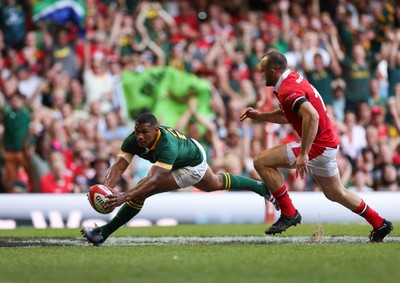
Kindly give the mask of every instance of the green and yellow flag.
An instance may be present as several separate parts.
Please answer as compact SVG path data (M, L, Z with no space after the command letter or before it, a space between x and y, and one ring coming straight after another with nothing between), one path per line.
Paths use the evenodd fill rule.
M148 110L158 118L160 123L166 125L174 127L180 117L188 108L188 100L193 97L198 100L198 107L197 112L205 117L209 117L213 114L210 104L211 94L209 81L198 77L192 74L180 71L171 67L158 67L146 70L140 73L125 71L122 74L122 83L128 111L131 117L135 118L144 110Z

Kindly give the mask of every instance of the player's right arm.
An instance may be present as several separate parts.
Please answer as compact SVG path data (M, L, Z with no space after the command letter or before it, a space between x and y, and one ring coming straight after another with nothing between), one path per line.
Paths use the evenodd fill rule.
M240 119L241 122L247 118L249 118L260 121L276 123L277 124L288 124L288 122L286 118L282 112L280 108L278 108L269 112L262 112L255 109L251 107L249 107L241 114Z

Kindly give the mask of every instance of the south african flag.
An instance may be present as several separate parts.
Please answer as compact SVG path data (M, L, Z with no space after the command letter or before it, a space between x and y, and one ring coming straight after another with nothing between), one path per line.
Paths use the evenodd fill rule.
M48 20L60 25L64 25L68 22L71 22L82 28L84 20L86 16L86 6L83 0L42 0L35 3L33 7L33 14L32 19L34 23L41 20Z

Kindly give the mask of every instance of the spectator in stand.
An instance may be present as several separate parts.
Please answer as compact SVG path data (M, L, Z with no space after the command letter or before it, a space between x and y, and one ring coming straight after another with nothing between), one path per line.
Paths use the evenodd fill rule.
M59 120L63 120L63 108L66 104L67 92L67 90L62 88L55 88L52 93L51 96L51 106L50 111L55 118Z
M2 79L1 89L2 93L1 94L4 99L3 103L9 103L10 99L18 90L18 80L16 76L10 72L8 74L4 74L3 81Z
M367 185L366 184L366 180L367 178L365 174L362 170L359 169L355 171L353 175L353 186L350 186L348 190L353 191L357 193L360 192L373 192L373 189Z
M203 62L204 61L206 56L213 44L215 39L215 35L213 33L211 26L209 22L203 22L199 23L199 34L198 38L194 40L194 42L187 48L193 50L193 59L199 62Z
M384 171L385 166L389 164L394 166L397 167L396 166L393 161L393 150L388 142L383 142L379 144L379 149L375 163L374 169L372 170L371 175L373 182L373 186L374 190L377 190L382 187L384 181L388 180L385 180ZM398 170L400 168L395 168Z
M366 134L365 135L367 143L367 146L373 150L374 154L378 154L379 150L379 144L380 142L377 128L374 126L372 125L368 125L365 131Z
M332 105L334 100L333 93L331 86L334 75L328 68L324 68L322 56L319 54L314 55L314 70L306 70L305 74L310 83L317 89L321 96L325 104Z
M35 31L28 31L25 37L25 44L21 51L21 55L26 63L29 69L35 74L41 74L44 66L45 52L39 48L39 45L37 41L37 37L39 37L39 34Z
M372 77L372 69L370 63L367 59L365 50L363 46L359 44L353 45L353 47L351 56L347 55L346 56L342 63L343 64L344 78L346 82L345 96L346 98L346 109L354 112L357 111L358 103L362 101L368 101L371 93L370 88L370 83L369 81Z
M75 78L71 78L69 90L70 90L68 97L68 103L71 104L72 108L75 110L83 110L85 105L85 97L82 84L80 80Z
M112 111L105 114L105 121L106 127L104 133L104 137L106 142L117 139L122 139L128 135L129 135L130 130L124 125L119 123L118 114Z
M183 42L179 42L174 44L173 44L171 48L171 56L167 64L168 66L173 67L181 71L186 72L191 72L192 68L190 60L187 60L190 58L186 58L186 54L185 50L186 44Z
M19 3L21 1L13 0L5 0L0 7L0 27L3 32L4 36L4 40L6 45L19 50L23 47L24 43L24 39L26 32L25 7Z
M337 32L336 28L332 27L329 27L329 35L331 44L326 45L328 46L329 53L332 57L332 61L330 66L331 68L337 76L334 80L333 78L331 85L333 93L333 97L332 106L336 117L338 121L342 122L344 120L345 106L345 95L346 83L341 77L343 72L342 67L337 65L344 55L341 51L338 43Z
M87 190L91 186L95 185L96 184L103 184L106 179L107 173L110 166L110 162L107 156L102 156L100 155L95 157L95 159L91 162L91 166L94 170L94 175L90 180L89 178Z
M109 70L112 77L113 83L113 89L112 102L113 110L117 112L119 120L125 120L123 121L129 120L127 107L125 98L122 86L122 77L121 79L122 68L119 57L114 55L106 57L109 64Z
M4 167L4 171L2 183L6 188L18 180L18 171L22 168L27 172L29 172L29 162L24 153L23 146L24 141L29 132L29 126L32 119L31 114L26 105L26 97L18 92L12 95L9 102L9 106L5 105L4 101L0 106L3 116L2 123L4 126L4 134L3 143L4 153L3 157Z
M60 63L63 71L67 73L69 77L73 78L77 77L78 73L79 65L82 63L78 61L78 56L77 56L74 42L71 42L69 38L69 31L64 27L60 27L56 33L56 40L54 41L52 36L48 30L47 25L43 29L43 40L45 44L46 52L47 55L45 60L45 69L48 69L56 63Z
M364 101L363 101L358 104L357 114L358 124L363 127L366 128L371 122L371 107L368 102Z
M140 24L135 24L135 20L132 15L124 12L117 12L114 20L110 36L108 42L108 46L116 46L115 51L115 55L121 58L122 63L127 63L134 52L142 52L145 48L149 40L148 35L146 31L144 26ZM139 20L140 16L136 18Z
M334 50L334 43L337 42L337 34L336 27L329 23L332 27L329 29L329 33L330 37L326 33L321 35L322 42L330 58L329 66L325 66L322 55L319 53L315 53L314 60L313 69L308 69L306 65L304 67L305 72L307 78L312 85L317 89L324 101L325 105L333 105L334 101L334 94L332 88L332 82L335 77L339 77L342 73L342 70L339 63L338 58L337 51ZM303 57L306 58L306 53ZM341 54L339 58L343 57Z
M43 193L72 193L74 190L74 184L72 175L70 171L66 168L65 163L64 157L62 153L57 151L54 151L50 154L49 159L50 171L41 177L40 182L40 191Z
M300 37L296 36L292 36L289 41L288 51L285 54L285 56L288 60L288 67L293 71L297 72L302 75L304 75L303 65L302 42Z
M45 109L37 107L32 110L32 120L30 124L29 131L24 140L23 145L24 154L26 159L29 164L28 169L28 173L30 180L30 188L29 192L33 192L36 193L40 191L40 179L43 175L49 171L49 168L47 160L48 155L50 151L50 145L46 142L44 142L45 131L42 122L41 124L42 117L40 116L44 115Z
M164 56L169 59L170 42L171 36L176 30L176 24L174 18L166 12L163 8L160 3L156 2L142 2L140 6L136 22L136 27L143 31L146 28L148 36L153 43L161 48L161 52L166 55Z
M19 66L17 70L18 84L18 90L21 94L25 95L28 100L28 104L41 105L42 99L42 95L39 90L38 92L34 92L39 88L42 81L41 77L33 73L29 68L29 66L24 64Z
M331 58L328 51L326 49L319 46L319 36L317 32L315 31L310 30L305 32L302 38L303 40L303 45L302 43L303 51L303 68L307 70L311 70L315 69L314 60L315 53L316 54L320 54L322 61L324 67L328 67L331 61Z
M76 134L75 138L79 138L84 140L86 143L86 148L89 150L94 150L96 145L96 135L97 131L95 123L91 121L87 121L81 120L78 125L78 126L76 130Z
M372 173L373 170L375 165L375 153L371 147L367 146L362 151L361 155L358 156L356 162L356 171L359 170L363 171L364 184L368 186L368 187L372 187L373 186Z
M395 167L394 164L385 164L382 169L382 180L381 184L377 189L377 191L399 191L399 185L398 168Z
M106 58L104 54L100 52L96 52L91 58L89 52L89 47L87 44L85 47L85 56L84 75L84 88L86 100L86 108L88 109L92 103L96 102L100 102L100 109L101 113L105 113L111 110L112 108L113 80L111 74L107 71L106 66Z
M391 38L391 42L389 55L388 62L388 71L389 91L388 96L395 96L395 85L400 82L400 51L399 47L400 43L400 29L397 29L394 33Z
M65 151L68 147L69 138L65 129L62 120L52 119L50 124L49 127L46 127L46 136L45 138L49 144L49 147L62 153L66 152Z
M400 132L400 83L395 84L395 96L388 99L388 110L393 126L397 133L398 136Z
M398 139L396 143L395 143L393 155L393 162L395 165L396 166L400 168L400 142Z
M386 98L382 98L380 94L379 83L378 79L376 78L371 78L369 82L370 84L370 96L368 102L371 106L375 106L375 105L379 106L386 112L387 99Z
M234 28L232 24L232 17L227 11L223 10L222 9L219 13L218 18L215 20L211 21L211 25L213 30L216 37L220 37L226 39L230 39L234 34ZM210 8L211 10L211 5Z
M198 34L198 17L195 10L193 8L190 1L184 0L180 0L178 3L178 15L174 18L176 25L176 26L180 27L181 32L180 36L186 39L191 40L197 38Z
M338 26L338 30L339 36L342 42L345 49L345 54L351 54L355 39L357 29L353 20L353 15L354 9L347 9L346 5L350 2L347 1L340 1L336 9L336 21Z
M344 123L346 128L344 133L340 137L341 142L341 146L343 153L351 159L352 163L355 163L356 157L360 154L362 149L367 145L365 129L357 123L356 116L354 112L348 111L345 115Z
M371 123L378 131L378 137L380 141L389 139L389 131L388 126L385 122L385 115L384 110L381 106L377 105L376 105L371 108Z

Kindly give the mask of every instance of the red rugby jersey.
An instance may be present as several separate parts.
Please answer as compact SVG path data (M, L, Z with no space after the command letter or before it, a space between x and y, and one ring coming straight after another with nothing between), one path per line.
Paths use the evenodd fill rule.
M274 92L279 100L281 109L283 113L296 132L297 132L300 138L302 138L302 118L297 115L294 111L297 102L302 98L306 98L318 112L319 120L318 130L314 140L313 145L324 147L336 147L340 142L339 138L336 133L326 110L325 105L318 91L303 77L297 73L288 71L286 71L282 76L275 87Z

